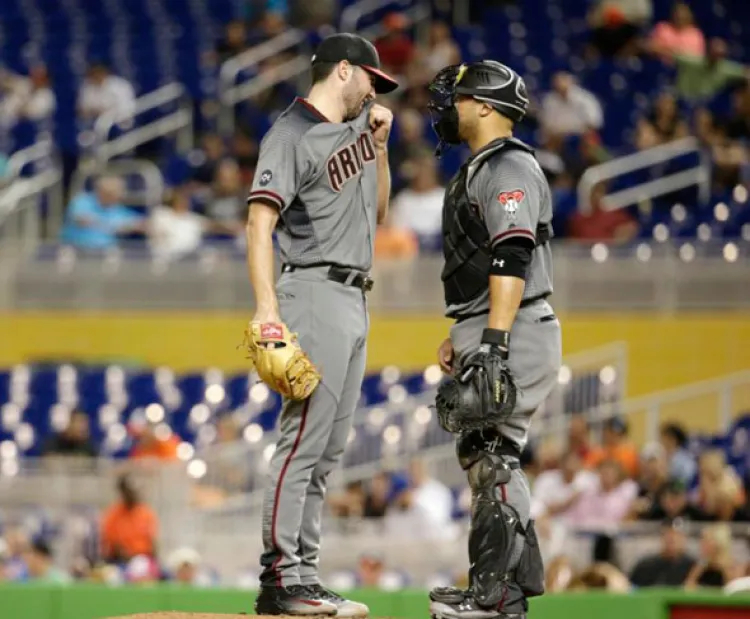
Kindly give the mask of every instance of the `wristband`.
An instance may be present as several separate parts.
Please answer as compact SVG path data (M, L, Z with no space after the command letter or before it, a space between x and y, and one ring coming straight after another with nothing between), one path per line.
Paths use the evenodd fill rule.
M508 358L509 348L510 331L488 328L483 329L481 344L487 344L498 349L505 361Z

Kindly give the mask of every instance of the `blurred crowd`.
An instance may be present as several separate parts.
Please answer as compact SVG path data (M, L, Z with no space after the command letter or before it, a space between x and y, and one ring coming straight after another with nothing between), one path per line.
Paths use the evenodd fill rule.
M696 449L684 428L675 422L662 425L658 442L639 447L630 439L627 422L617 417L591 424L581 415L572 416L566 436L533 443L523 452L522 464L531 482L531 509L548 569L548 586L553 590L663 586L687 587L722 587L750 574L745 543L734 527L750 526L750 475L729 465L724 449ZM0 543L0 580L40 580L50 582L94 581L107 583L173 581L200 586L227 584L219 567L207 565L195 549L183 546L164 556L158 549L159 517L127 472L117 478L115 501L104 511L88 519L69 540L77 550L67 566L56 562L53 547L62 537L51 531L24 529L3 516ZM393 543L462 543L473 498L467 484L451 488L437 478L427 462L415 456L403 470L384 469L365 480L352 481L328 496L329 532L357 536L365 529ZM242 443L239 429L229 416L218 421L215 444L227 446L226 457L212 460L212 476L195 484L194 504L206 506L220 504L224 497L248 490L247 452L230 448ZM387 553L367 551L349 569L330 574L337 587L370 586L391 589L425 584L397 566L387 564ZM60 459L75 458L78 464L94 461L98 451L90 435L87 414L74 411L66 427L46 440L41 461L58 470ZM129 428L134 437L129 459L123 462L123 471L132 462L154 466L179 460L180 442L174 435L163 435L158 424L147 421ZM660 548L652 555L646 546L634 551L639 536L652 536L659 529ZM255 587L255 566L248 566L247 573L231 585ZM433 583L452 583L461 575L436 572ZM638 529L638 523L652 525Z
M735 551L743 543L740 537L733 540L730 524L750 523L749 481L727 463L724 451L708 449L696 457L690 449L688 435L679 424L667 423L661 429L659 441L639 449L629 438L628 426L621 418L612 418L599 427L600 441L594 439L596 433L583 416L573 416L566 441L548 440L524 452L524 469L530 478L532 495L531 509L548 567L548 586L553 590L596 588L598 581L610 583L613 588L663 586L722 587L741 577L750 576L750 565L738 560ZM429 475L424 463L415 459L405 474L381 472L367 482L350 483L342 494L332 497L329 504L344 531L349 521L365 520L376 524L389 541L456 539L471 508L470 488L451 489ZM620 572L622 545L632 542L621 533L639 522L650 523L660 529L661 551L641 557L628 574ZM572 557L570 550L582 536L592 542L586 569L580 571L580 557ZM697 525L701 531L696 555L689 553L687 526Z
M686 3L677 2L669 20L654 23L651 1L598 0L588 16L588 32L577 50L585 66L555 73L546 85L534 79L531 111L517 133L537 147L539 159L553 187L556 204L556 235L589 241L627 242L640 233L637 209L606 210L601 199L618 187L601 184L594 189L590 211L578 210L575 188L585 169L619 155L643 150L689 135L696 136L713 159L715 195L749 183L750 97L749 68L731 58L731 43L717 38L707 39ZM274 118L300 93L296 85L282 81L238 106L232 138L221 137L208 122L199 129L198 148L184 157L173 157L162 164L168 186L161 207L138 211L126 208L124 185L104 178L90 191L71 197L62 241L76 247L95 251L114 248L121 238L146 238L154 253L167 259L179 258L195 251L205 239L234 239L241 246L244 242L245 198L254 174L260 140ZM414 38L415 27L403 13L390 13L380 23L382 34L375 42L386 70L399 78L402 88L382 100L396 112L391 151L393 182L392 211L375 244L380 257L406 258L439 248L440 213L447 176L454 172L466 152L456 148L438 162L433 156L435 141L429 126L426 85L442 66L462 61L462 52L448 21L430 21L425 38ZM630 67L643 62L657 63L673 80L643 104L636 120L617 119L628 137L623 144L604 139L607 102L585 87L578 77L604 57ZM204 62L218 70L220 63L287 29L290 23L313 29L330 23L332 7L327 4L273 2L249 4L246 18L231 21ZM45 67L36 64L26 77L0 72L0 127L10 127L22 118L47 119L55 109L55 96ZM133 110L134 87L101 62L93 62L81 86L77 106L79 127L89 126L104 113L126 119ZM276 68L291 57L291 50L261 63L254 72L273 78ZM217 102L204 100L201 105L209 118ZM652 170L641 181L665 174L661 168ZM713 105L719 99L732 101L728 107Z

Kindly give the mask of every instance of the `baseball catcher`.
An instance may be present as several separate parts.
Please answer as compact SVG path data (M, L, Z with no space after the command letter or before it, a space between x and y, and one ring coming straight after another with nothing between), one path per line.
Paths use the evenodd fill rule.
M472 154L448 185L444 202L442 232L445 263L442 273L447 316L455 320L448 337L438 349L439 362L448 376L437 392L436 406L441 427L456 435L458 461L467 474L473 497L469 541L469 589L439 588L429 593L432 619L526 619L528 597L542 595L544 570L530 513L529 485L519 463L533 414L554 387L561 362L561 327L547 299L552 291L552 260L550 248L552 208L550 189L530 147L513 137L513 125L523 119L529 104L524 81L515 71L498 62L487 60L476 63L450 66L440 71L430 85L433 126L439 138L438 156L451 144L466 143Z

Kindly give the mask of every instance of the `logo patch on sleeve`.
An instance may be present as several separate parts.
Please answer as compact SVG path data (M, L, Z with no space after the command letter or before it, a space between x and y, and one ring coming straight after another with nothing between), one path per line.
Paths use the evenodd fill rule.
M259 179L259 186L265 186L269 184L273 177L272 171L267 169L261 172Z
M521 203L525 197L525 192L521 189L500 193L497 198L498 202L502 205L506 213L512 218L514 218Z

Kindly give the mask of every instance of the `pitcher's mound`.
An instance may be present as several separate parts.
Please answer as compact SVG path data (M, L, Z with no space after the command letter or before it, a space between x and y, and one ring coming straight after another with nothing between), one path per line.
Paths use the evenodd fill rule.
M285 616L261 616L246 614L233 615L225 614L190 613L178 612L158 612L154 613L131 615L126 617L110 618L113 619L246 619L249 617L256 619L299 619L299 617ZM330 615L326 616L318 616L318 619L331 619ZM313 615L307 619L317 619Z

